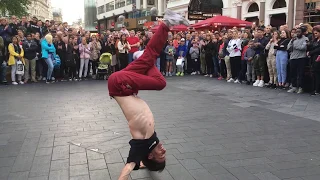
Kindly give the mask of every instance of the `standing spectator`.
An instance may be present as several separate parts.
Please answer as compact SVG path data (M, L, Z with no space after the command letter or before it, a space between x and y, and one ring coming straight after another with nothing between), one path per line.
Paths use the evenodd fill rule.
M22 75L19 74L19 75L16 74L17 68L17 62L20 61L24 64L25 64L24 59L24 52L22 48L21 48L19 43L20 43L17 37L15 35L12 39L12 43L10 43L8 47L9 55L8 65L11 66L11 76L12 84L14 85L18 85L18 83L16 81L16 77L17 75L19 84L24 84L24 82L22 80Z
M90 58L91 52L91 48L87 41L86 37L84 37L82 38L82 42L79 46L80 60L79 78L79 80L81 80L83 71L83 67L84 68L84 72L83 76L85 80L87 78L88 70L88 66Z
M22 46L24 51L25 69L25 76L24 83L26 84L28 81L30 77L29 71L29 67L31 67L31 81L33 82L37 82L36 77L36 59L37 55L38 47L37 43L33 40L32 39L31 34L27 34L27 39L24 41Z
M47 65L48 68L47 69L46 83L48 84L52 82L52 75L54 67L53 65L53 61L56 56L56 49L53 43L53 38L51 34L47 34L44 39L41 40L41 50L42 58L46 60L45 61Z
M284 88L287 81L286 82L287 76L287 70L288 58L288 54L287 47L290 40L289 37L290 37L289 32L290 31L284 30L282 31L281 32L280 39L274 46L275 51L276 49L276 63L278 87L280 88Z
M292 93L293 93L297 92L298 94L303 93L302 85L304 73L305 64L307 55L306 54L307 49L307 45L309 41L308 38L303 35L306 31L305 27L301 27L296 30L296 37L292 38L288 45L288 49L291 53L290 58L290 68L292 88L287 92Z
M14 36L18 35L17 29L18 31L18 27L19 23L18 25L18 20L16 16L11 16L11 23L8 25L11 27L12 31L12 35Z
M320 26L318 25L313 28L314 39L313 40L311 43L308 54L311 58L311 63L313 72L313 76L314 82L312 95L319 95L320 91Z
M59 69L55 69L55 77L57 82L59 80L64 81L65 79L65 71L66 53L66 43L64 42L69 40L64 38L67 38L67 36L62 37L64 36L62 34L58 34L58 38L54 45L56 49L56 54L60 57L61 63L60 67Z
M73 49L72 51L74 60L75 60L75 69L77 70L75 70L77 74L74 78L75 81L79 80L76 78L79 77L80 63L79 47L78 41L78 37L76 36L75 36L72 41L71 44L71 45Z
M241 41L238 36L238 31L234 30L232 35L232 39L230 40L228 44L227 49L229 53L231 69L231 78L226 82L231 82L240 83L240 82L237 78L239 75L241 67Z
M4 17L1 21L0 30L0 36L3 38L5 47L7 49L8 46L11 41L11 38L13 34L12 32L12 28L8 25L7 21Z
M176 49L173 45L173 40L169 40L169 44L167 45L165 50L166 56L167 65L166 68L166 76L172 76L172 65L174 57L175 52L176 54Z
M65 67L65 71L67 78L70 81L74 80L74 81L78 80L75 78L77 77L76 72L76 62L75 57L76 59L76 53L74 52L73 39L71 38L72 39L65 44L66 48Z
M265 48L268 43L268 39L264 37L264 29L262 28L260 28L256 31L257 35L255 39L254 47L256 52L256 54L253 60L254 64L255 74L257 77L257 78L253 86L264 87L264 81L265 69L266 59Z
M133 29L131 32L130 30L130 35L127 39L128 43L129 43L131 48L129 52L129 62L130 64L133 60L133 55L137 50L138 52L139 45L140 47L140 42L139 38L135 36L135 32Z
M191 60L190 61L189 67L190 66L191 68L190 69L192 73L190 74L193 75L200 74L200 58L199 60L200 54L200 48L199 48L197 43L194 41L192 46L189 51Z
M98 41L96 36L94 35L92 35L91 38L92 40L89 45L91 47L90 51L91 49L91 54L90 58L92 63L92 69L93 79L95 79L97 69L100 55L101 45L99 41Z
M227 74L227 78L225 79L230 80L228 79L232 78L231 69L230 58L229 54L230 56L230 54L227 49L229 42L232 38L232 34L233 35L231 30L229 30L227 34L227 37L224 43L224 49L223 47L224 56L224 60L226 67Z
M206 40L204 45L203 47L205 51L206 67L207 74L204 76L208 76L213 77L213 56L214 52L218 51L216 49L216 45L212 42L212 38L210 34L208 33L206 36Z
M255 78L255 72L254 68L253 59L255 55L255 50L253 48L254 41L252 40L250 40L248 44L248 47L246 51L245 50L244 59L246 61L247 65L247 85L251 85L254 82Z
M4 41L2 37L0 35L0 82L1 84L5 84L6 86L7 82L6 77L7 62L6 62L4 54L5 50Z
M120 39L117 45L119 53L120 69L121 70L125 68L128 64L128 60L129 56L128 55L130 49L131 51L131 48L129 44L126 39L126 35L124 34L123 33L120 37Z
M267 63L269 75L269 83L268 87L275 88L277 87L277 75L276 60L276 56L275 44L277 44L280 38L280 36L278 32L276 30L273 34L273 35L266 47L267 52L268 50Z
M187 48L185 44L185 40L183 37L180 41L180 43L178 47L176 53L176 57L177 55L178 59L183 59L182 66L181 65L178 69L177 67L177 70L176 76L184 76L184 71L183 67L184 63L186 60Z
M117 69L115 68L119 66L115 66L118 64L117 59L116 49L115 44L115 39L110 35L108 38L107 42L105 42L105 50L102 52L104 53L106 52L112 54L112 60L111 62L112 70L114 73Z

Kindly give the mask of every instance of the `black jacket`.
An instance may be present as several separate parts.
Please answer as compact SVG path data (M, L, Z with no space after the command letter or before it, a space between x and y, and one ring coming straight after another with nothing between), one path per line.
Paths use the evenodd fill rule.
M22 45L24 52L24 57L29 60L31 60L35 58L36 58L38 49L38 47L37 43L33 40L30 41L26 40L25 40Z
M312 69L315 71L320 71L320 62L316 62L316 60L320 54L320 41L319 41L316 39L314 40L310 43L309 50L309 56L311 57L311 61Z
M62 42L58 42L54 43L56 50L56 54L59 55L59 56L61 60L61 61L65 61L66 57L66 47L65 43L61 41ZM62 49L59 49L58 46L62 46Z
M290 41L290 39L286 38L281 38L279 42L278 43L277 42L278 46L274 46L274 49L283 51L287 51L287 47Z
M209 44L204 45L205 54L208 55L212 55L210 56L217 55L218 53L217 44L211 41L209 42L207 43Z

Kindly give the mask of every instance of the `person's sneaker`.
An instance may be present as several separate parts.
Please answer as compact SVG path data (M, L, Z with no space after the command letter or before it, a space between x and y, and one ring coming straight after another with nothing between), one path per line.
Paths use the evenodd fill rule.
M203 75L206 77L207 77L210 75L208 74Z
M255 87L257 87L259 85L260 81L261 80L256 80L254 84L252 85Z
M46 79L47 78L43 77L42 80L45 81Z
M196 75L196 72L192 72L191 75Z
M246 85L251 85L251 83L252 82L248 81L247 80Z
M197 74L200 75L200 71L197 71Z
M42 76L39 76L38 79L38 81L41 81L42 80Z
M166 71L165 76L169 76L169 73L167 72Z
M241 82L237 79L237 80L233 82L236 84L241 84Z
M297 92L297 88L296 87L292 87L291 89L286 92L291 93L296 93Z
M226 82L231 83L235 82L234 81L234 80L235 79L231 78Z
M180 76L184 76L184 75L183 71L180 75Z
M14 81L13 83L12 81L12 85L18 85L18 83Z
M221 76L217 79L219 80L223 80L223 77Z
M303 89L301 88L299 88L297 92L297 94L302 94L303 93Z
M72 78L69 78L69 81L72 81Z
M258 85L258 87L264 87L264 81L262 80L261 79Z
M50 79L53 81L55 81L55 78L53 77Z
M169 25L169 26L180 25L178 24L183 24L187 26L190 26L189 22L183 17L175 12L169 9L168 8L165 12L164 19L164 21L168 21Z
M24 85L22 84L26 84L22 81L19 81L19 84Z
M50 84L51 81L50 80L46 80L45 84L46 82L46 84Z
M212 78L213 76L211 73L209 77Z

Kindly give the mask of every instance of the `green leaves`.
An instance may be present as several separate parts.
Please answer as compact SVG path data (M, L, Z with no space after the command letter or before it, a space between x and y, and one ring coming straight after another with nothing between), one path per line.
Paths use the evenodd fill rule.
M0 11L2 15L3 16L8 15L6 14L13 15L20 17L29 14L27 13L28 7L31 3L31 1L35 1L33 0L0 0Z

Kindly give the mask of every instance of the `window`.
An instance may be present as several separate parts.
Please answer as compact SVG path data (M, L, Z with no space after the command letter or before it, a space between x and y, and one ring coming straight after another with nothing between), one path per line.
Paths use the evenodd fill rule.
M126 5L129 5L133 3L132 0L126 0Z
M97 13L100 14L101 14L105 12L105 7L104 9L105 6L103 4L101 7L100 5L97 9Z
M124 7L126 2L125 1L127 0L115 0L115 9L119 8Z
M259 7L257 3L252 3L249 8L248 11L249 12L254 12L259 11Z
M273 6L273 9L281 8L285 8L286 6L286 1L284 0L276 0Z
M155 1L153 0L148 0L147 3L149 5L155 5Z
M114 1L111 2L106 4L106 12L111 11L115 9L114 5Z

